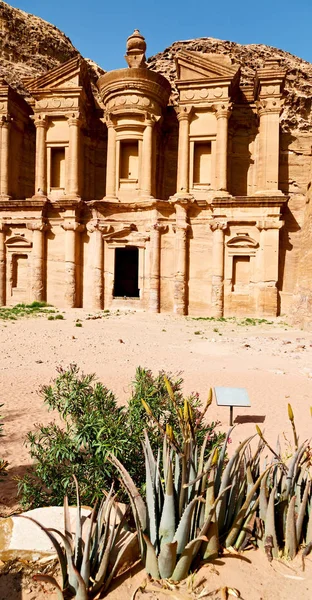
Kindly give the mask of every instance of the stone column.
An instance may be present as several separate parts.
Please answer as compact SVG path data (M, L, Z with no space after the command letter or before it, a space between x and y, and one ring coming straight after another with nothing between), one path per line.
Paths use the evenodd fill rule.
M9 180L10 176L9 172L10 146L10 117L3 117L1 121L1 155L0 174L1 172L0 181L0 196L8 198L10 197L10 188L9 190L10 182Z
M228 147L228 122L231 112L231 105L228 103L223 103L214 106L217 120L216 152L216 162L217 184L217 189L221 191L227 191L227 169Z
M153 181L152 183L153 163L153 132L154 122L151 118L146 121L146 125L143 134L143 141L141 171L141 195L147 197L151 197L152 195Z
M216 222L211 223L210 227L213 233L212 262L212 281L211 296L212 316L217 317L223 317L224 287L224 232L227 227L227 223L215 221Z
M6 254L5 241L6 231L7 225L0 220L0 306L4 306L6 303Z
M72 308L76 306L76 234L80 233L84 229L84 225L81 225L73 220L65 220L61 226L65 231L65 307Z
M178 109L177 116L179 123L178 157L177 180L177 195L182 194L187 194L189 191L189 130L190 109L185 108L183 109Z
M48 127L48 123L46 117L38 116L34 121L36 128L36 152L35 175L35 196L40 195L47 195L47 161L46 138L46 134Z
M80 131L81 121L78 115L73 114L68 120L69 130L69 149L68 172L68 184L69 188L68 193L70 196L75 198L80 196L79 174L80 170Z
M174 314L184 315L187 314L187 282L186 278L187 272L187 232L189 228L187 221L187 205L177 204L176 202L175 207L176 213L175 238L175 261L176 267L174 285Z
M102 240L103 229L97 219L88 222L87 229L90 234L90 246L89 250L90 254L91 280L91 305L94 310L99 310L103 309L103 283L104 285L103 276L103 238Z
M44 232L47 227L40 218L38 221L33 221L27 224L27 229L32 231L32 245L31 268L31 293L32 301L37 301L41 302L44 301L44 236Z
M278 190L279 180L279 117L281 109L279 99L273 100L261 100L257 104L259 119L259 155L258 160L257 191L258 194L278 194L282 193Z
M278 262L279 238L279 231L284 224L283 221L265 219L257 222L257 227L260 232L260 236L258 252L257 270L259 274L256 291L256 304L257 316L276 316L278 308L278 292L277 288L279 264Z
M150 312L159 313L160 311L160 267L161 245L161 233L167 231L167 226L157 222L152 225L150 232L150 282L149 305Z
M106 198L110 199L116 199L116 132L113 124L111 120L107 120L106 124L108 129L107 152L106 180Z

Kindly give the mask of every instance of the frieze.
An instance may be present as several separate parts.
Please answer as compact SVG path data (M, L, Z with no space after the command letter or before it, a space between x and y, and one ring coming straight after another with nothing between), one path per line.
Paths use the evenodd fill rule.
M224 87L224 88L219 87L215 88L209 88L206 87L198 89L187 89L181 90L180 95L181 101L190 101L192 100L197 101L218 99L228 97L228 89Z
M69 97L67 98L62 97L60 98L52 98L40 100L36 103L36 107L38 108L45 109L50 109L54 110L60 108L69 108L78 107L79 102L78 98Z
M132 106L151 110L159 113L159 109L155 102L148 98L140 96L136 94L126 94L124 95L115 97L109 100L106 104L107 109L111 110L115 108L120 108Z

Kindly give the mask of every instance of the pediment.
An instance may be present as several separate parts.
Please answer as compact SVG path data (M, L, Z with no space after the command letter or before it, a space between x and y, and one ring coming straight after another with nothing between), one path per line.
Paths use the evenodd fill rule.
M259 244L247 234L237 234L237 235L230 239L227 243L227 247L232 248L256 248L260 245Z
M32 243L21 235L14 235L16 236L12 236L6 240L5 245L10 248L17 248L19 249L30 248L32 247Z
M31 92L39 92L69 89L75 89L89 85L89 80L87 72L87 68L85 62L78 56L68 61L40 76L35 78L24 80L25 87Z
M177 55L176 60L178 80L181 81L188 81L204 79L209 79L214 80L218 79L231 81L239 74L240 69L237 65L233 65L229 57L222 55L201 53L201 52L181 50Z

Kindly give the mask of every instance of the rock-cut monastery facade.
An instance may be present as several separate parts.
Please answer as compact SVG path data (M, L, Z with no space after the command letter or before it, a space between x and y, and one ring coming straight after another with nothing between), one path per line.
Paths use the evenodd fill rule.
M128 38L126 58L129 67L105 73L97 82L100 101L94 99L84 59L74 58L43 75L24 82L33 100L28 102L3 81L0 90L0 305L12 305L20 302L45 301L60 307L83 307L91 310L124 306L151 311L214 316L245 315L272 316L281 312L280 277L280 231L284 224L283 215L288 199L279 186L280 142L280 118L285 72L276 60L269 60L256 73L253 86L240 87L240 67L224 55L182 50L177 55L177 101L174 106L169 101L172 86L164 76L147 68L145 57L146 43L140 33L136 31Z

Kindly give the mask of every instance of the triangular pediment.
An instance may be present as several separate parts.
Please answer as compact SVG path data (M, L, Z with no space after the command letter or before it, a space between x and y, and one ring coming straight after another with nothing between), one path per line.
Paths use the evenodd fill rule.
M59 89L63 90L66 89L76 89L89 84L87 73L87 68L82 58L78 56L68 61L40 76L35 78L24 80L25 87L31 92L57 91Z
M203 79L210 79L214 80L218 79L223 80L228 80L232 81L239 73L240 69L237 65L233 65L229 57L222 55L201 53L201 52L181 50L177 55L176 59L178 79L180 81L189 81Z

